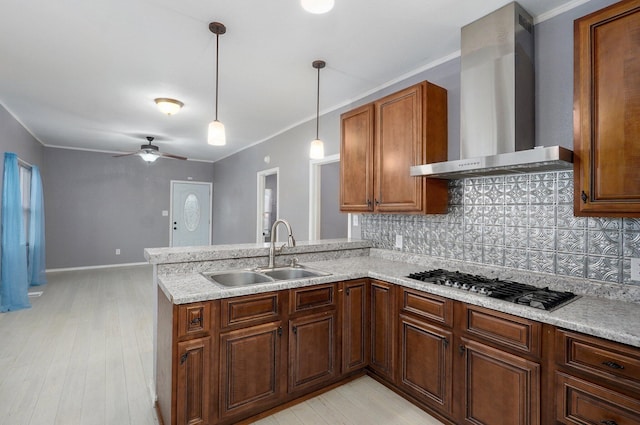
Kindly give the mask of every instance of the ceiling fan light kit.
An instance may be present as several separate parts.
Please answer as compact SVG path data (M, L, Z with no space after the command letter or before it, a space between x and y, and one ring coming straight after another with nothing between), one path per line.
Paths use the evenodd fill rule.
M226 28L222 23L216 22L211 22L209 25L209 30L216 35L216 57L215 80L215 119L209 124L208 131L208 139L207 137L208 144L215 146L222 146L226 145L226 137L224 125L218 120L218 82L219 54L218 56L219 48L219 36L226 33Z
M161 112L167 115L174 115L179 112L184 105L184 103L178 100L169 98L156 98L154 100L157 106Z
M141 145L139 151L116 155L112 157L124 157L133 155L137 155L141 157L145 162L149 164L154 162L160 157L182 160L186 160L187 158L182 156L165 153L160 153L158 146L151 144L155 137L151 136L146 137L148 143Z
M326 66L326 62L321 60L317 60L312 63L313 68L317 69L317 91L316 114L316 138L311 142L309 155L311 159L320 159L324 158L324 146L323 142L319 137L319 105L320 83L320 70Z
M301 0L301 5L307 12L315 14L323 14L329 12L334 6L334 0Z

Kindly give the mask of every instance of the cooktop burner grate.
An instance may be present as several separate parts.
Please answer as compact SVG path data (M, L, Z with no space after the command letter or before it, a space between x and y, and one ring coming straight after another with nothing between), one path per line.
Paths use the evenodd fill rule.
M547 288L539 288L534 286L506 280L492 279L484 276L462 273L457 271L453 272L441 269L427 271L409 274L409 278L468 291L494 298L549 311L557 308L575 299L576 295L570 292L554 291Z

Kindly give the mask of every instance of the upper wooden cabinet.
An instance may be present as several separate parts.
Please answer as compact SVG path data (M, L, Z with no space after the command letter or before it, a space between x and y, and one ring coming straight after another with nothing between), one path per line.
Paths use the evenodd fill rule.
M575 21L574 100L574 174L575 184L574 213L578 216L640 217L640 119L640 43L637 38L640 33L640 0L625 0Z
M341 115L341 212L422 213L446 213L448 200L448 181L411 176L409 172L410 166L433 162L445 161L447 157L447 90L427 82L423 82Z

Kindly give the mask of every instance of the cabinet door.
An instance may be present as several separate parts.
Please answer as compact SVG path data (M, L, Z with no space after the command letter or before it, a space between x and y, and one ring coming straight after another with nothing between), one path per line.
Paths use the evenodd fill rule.
M373 211L373 136L374 126L373 121L374 115L372 103L341 115L341 145L340 168L341 172L340 193L340 210L346 212L368 212Z
M336 340L337 336L336 310L305 316L289 321L289 393L331 381L338 375L337 362L338 357Z
M360 280L345 282L343 291L342 342L342 373L348 373L363 368L368 365L369 354L368 311L368 283L365 278L364 280Z
M370 330L371 348L370 367L377 373L385 377L391 382L395 382L395 359L397 311L396 305L394 285L379 281L372 280L370 284L371 312Z
M423 210L423 177L410 177L409 170L410 166L422 164L423 156L422 117L422 85L418 84L375 102L376 120L375 142L374 149L375 154L374 193L375 209L380 212L419 212Z
M177 343L178 353L177 361L176 396L176 425L201 425L210 424L209 407L211 402L210 395L211 353L211 336Z
M220 334L220 418L225 419L231 416L238 415L247 416L258 409L278 402L285 384L286 370L286 364L282 355L282 322L274 322Z
M406 316L400 316L400 380L399 385L417 398L433 406L445 413L452 413L452 349L453 345L452 332Z
M464 395L461 399L460 409L464 423L491 425L540 425L540 365L520 357L462 338L462 343L459 348L462 354L464 375Z
M574 172L575 186L574 209L575 215L640 217L640 104L640 43L637 36L640 31L640 0L628 0L620 2L580 19L575 22L574 113Z

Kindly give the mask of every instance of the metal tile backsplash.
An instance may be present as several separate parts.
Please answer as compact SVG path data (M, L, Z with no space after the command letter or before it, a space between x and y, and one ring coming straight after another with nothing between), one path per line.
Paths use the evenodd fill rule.
M372 240L376 248L395 249L396 235L403 235L403 252L423 254L450 259L461 259L466 261L627 284L638 284L630 280L630 257L640 257L640 219L626 218L595 218L573 217L573 171L541 173L451 180L449 184L449 212L445 215L398 215L366 214L361 216L362 238Z

